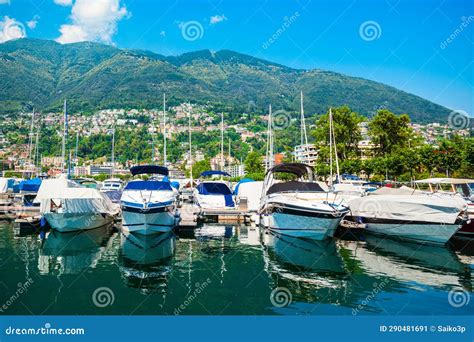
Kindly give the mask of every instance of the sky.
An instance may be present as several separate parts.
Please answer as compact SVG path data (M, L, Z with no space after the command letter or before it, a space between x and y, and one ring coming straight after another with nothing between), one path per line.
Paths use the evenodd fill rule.
M29 37L55 40L63 44L89 40L113 45L121 48L149 50L166 55L174 55L203 49L218 50L229 49L296 68L329 70L378 81L417 95L455 110L474 115L474 0L239 0L170 0L0 0L0 43L14 38Z

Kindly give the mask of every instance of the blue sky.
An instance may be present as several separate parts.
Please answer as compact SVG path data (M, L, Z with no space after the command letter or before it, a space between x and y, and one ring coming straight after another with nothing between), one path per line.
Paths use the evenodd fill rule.
M57 40L63 43L81 40L93 40L115 45L122 48L145 49L168 55L203 49L230 49L293 67L311 69L316 68L330 70L383 82L456 110L462 110L474 115L474 2L470 0L378 0L339 0L327 1L309 0L287 1L283 0L265 1L254 0L230 1L178 0L172 1L126 0L0 0L0 42L16 35ZM5 34L5 27L20 25L17 31L10 29L10 34Z

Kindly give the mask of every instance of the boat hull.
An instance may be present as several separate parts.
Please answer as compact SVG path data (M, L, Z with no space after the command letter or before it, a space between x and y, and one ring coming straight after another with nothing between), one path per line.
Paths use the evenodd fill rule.
M269 217L269 229L284 235L301 238L304 238L316 240L323 240L334 236L334 233L341 219L342 218L331 218L311 217L288 214L273 213Z
M449 224L429 223L396 222L395 222L366 222L366 229L367 231L375 234L388 236L392 238L411 241L442 245L446 244L451 237L461 228L462 223Z
M130 211L123 207L122 212L122 229L128 232L136 234L146 235L164 233L172 231L177 222L177 218L172 210L150 211L138 211L134 210Z
M97 228L113 223L113 216L107 214L93 213L45 213L44 217L48 223L51 227L51 228L63 233L68 232L72 232L84 230L88 230Z
M461 228L461 229L456 232L455 236L458 237L470 239L474 239L474 219L470 219L469 223L464 224Z

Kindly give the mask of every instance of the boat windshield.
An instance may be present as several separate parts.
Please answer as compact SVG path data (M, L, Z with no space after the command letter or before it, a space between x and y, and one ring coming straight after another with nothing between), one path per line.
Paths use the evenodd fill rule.
M133 181L128 183L124 190L151 190L156 191L160 190L165 191L173 191L169 182L155 181Z
M267 194L282 192L325 192L318 183L311 182L289 181L290 182L275 183L268 189Z

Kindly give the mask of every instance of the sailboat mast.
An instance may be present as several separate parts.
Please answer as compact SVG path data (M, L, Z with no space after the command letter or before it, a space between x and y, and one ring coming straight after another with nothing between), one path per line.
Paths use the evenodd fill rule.
M269 108L269 158L268 160L269 168L270 170L273 166L274 162L274 150L273 131L273 125L272 108L270 103Z
M333 144L332 139L333 138L332 131L332 110L330 107L329 112L329 137L330 157L330 174L329 185L332 186L333 182L333 165L332 156L333 158L332 147Z
M189 150L190 166L191 164L190 171L190 183L191 189L193 186L193 173L192 154L192 140L191 121L191 114L189 111L188 117L189 135Z
M224 171L224 120L223 111L221 114L221 171Z
M32 163L32 159L33 141L33 137L34 133L33 132L34 128L35 110L33 106L33 109L31 123L29 134L28 147L28 167L30 167Z
M337 144L335 138L334 121L332 115L331 115L332 133L333 136L332 139L334 146L334 154L336 166L336 175L338 182L340 178L339 166L337 150Z
M112 151L111 160L112 164L111 171L111 178L113 178L115 169L115 120L114 122L114 126L112 132Z
M68 129L67 124L68 126L67 120L68 122L67 115L67 101L65 98L64 103L63 111L64 121L63 125L62 154L62 172L65 172L65 165L66 151L67 131Z
M163 130L164 144L164 158L163 158L165 168L167 165L167 146L166 127L166 96L164 92L163 97L163 118L164 126Z
M40 167L38 159L39 151L39 136L40 126L39 124L36 133L35 151L34 158L34 163L36 171L36 176L40 175L39 174L39 169Z
M300 101L301 121L301 144L304 145L302 144L308 145L307 133L306 129L305 120L304 110L303 101L303 93L301 90L300 97Z

